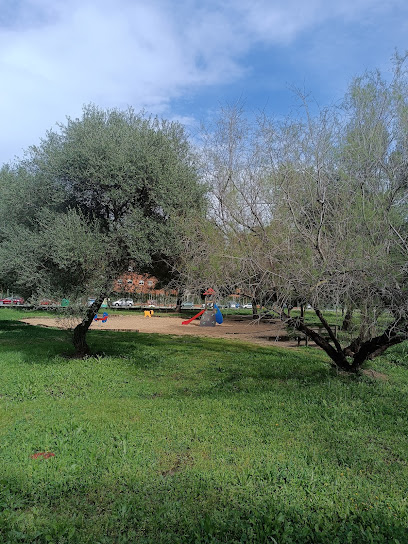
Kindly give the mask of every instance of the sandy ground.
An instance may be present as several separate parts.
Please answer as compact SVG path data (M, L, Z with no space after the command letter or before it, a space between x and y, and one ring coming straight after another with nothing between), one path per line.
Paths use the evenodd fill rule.
M225 320L223 324L215 327L201 327L198 320L194 321L188 325L182 325L183 319L176 317L153 316L152 318L146 318L142 315L116 315L110 316L105 324L100 321L92 322L91 330L105 330L136 331L146 333L156 333L174 335L188 335L218 338L226 338L230 340L239 340L267 346L297 347L297 340L287 340L287 332L280 321L263 322L253 321L250 316L229 318ZM27 324L62 328L73 328L77 322L46 317L37 317L20 320Z

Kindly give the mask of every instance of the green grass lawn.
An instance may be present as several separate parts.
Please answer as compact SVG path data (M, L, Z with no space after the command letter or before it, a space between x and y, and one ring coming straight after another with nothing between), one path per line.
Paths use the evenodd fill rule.
M335 376L322 352L311 348L289 351L221 340L101 331L89 332L89 342L96 355L83 361L67 357L72 353L68 332L38 328L16 322L19 310L1 309L0 324L0 543L11 543L239 543L408 543L408 346L403 344L369 366L388 378ZM54 452L50 459L31 459L34 452Z

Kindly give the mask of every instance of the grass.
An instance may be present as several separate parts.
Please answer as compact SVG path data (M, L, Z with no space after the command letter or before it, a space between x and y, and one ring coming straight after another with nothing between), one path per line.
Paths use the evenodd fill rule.
M66 357L72 353L68 332L20 324L18 310L3 309L0 313L0 543L238 543L407 543L408 539L407 485L408 481L408 345L399 346L370 366L389 379L335 375L329 368L323 353L308 347L295 352L211 339L130 333L90 331L89 342L96 355L83 361ZM49 459L31 459L35 451L56 453Z

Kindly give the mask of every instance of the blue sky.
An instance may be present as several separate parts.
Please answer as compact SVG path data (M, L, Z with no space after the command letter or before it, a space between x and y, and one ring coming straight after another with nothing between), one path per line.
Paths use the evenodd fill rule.
M92 102L102 107L132 107L184 122L193 131L216 112L218 107L242 99L249 110L265 109L271 115L286 115L296 103L291 88L298 87L310 92L321 106L337 102L343 95L352 77L378 67L386 75L391 69L390 60L396 47L401 53L408 49L408 2L404 0L346 0L334 2L329 0L250 0L177 0L134 0L0 0L0 164L23 156L23 150L33 144L58 122L80 115L83 104Z

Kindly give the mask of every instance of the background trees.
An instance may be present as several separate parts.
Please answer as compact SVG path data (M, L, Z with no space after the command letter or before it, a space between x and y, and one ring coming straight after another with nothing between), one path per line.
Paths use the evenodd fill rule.
M203 191L198 182L195 159L181 125L137 114L131 109L124 111L114 110L104 111L92 105L84 108L82 117L60 125L58 132L50 131L38 147L32 147L25 160L12 169L2 170L2 187L9 185L20 203L29 202L28 210L15 215L11 224L7 219L10 209L3 203L1 207L1 251L4 256L0 273L3 277L15 277L14 285L27 293L50 293L76 299L94 292L96 299L74 332L74 343L79 356L88 353L85 334L94 316L111 287L113 278L126 270L130 259L141 272L166 255L177 255L179 237L189 217L203 209ZM12 246L15 259L7 259Z

